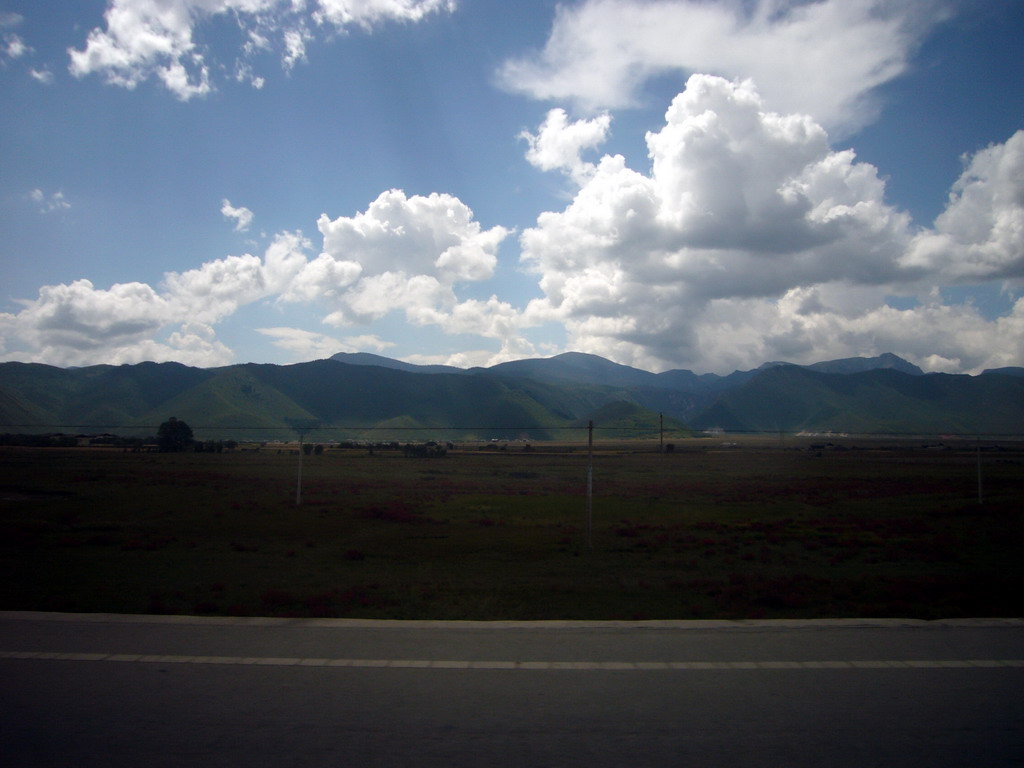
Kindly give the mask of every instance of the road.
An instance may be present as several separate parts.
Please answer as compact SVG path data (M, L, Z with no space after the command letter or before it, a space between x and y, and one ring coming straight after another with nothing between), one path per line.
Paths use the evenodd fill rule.
M0 613L0 763L13 766L622 766L1024 766L1024 620L921 622L917 621L538 623L388 622Z

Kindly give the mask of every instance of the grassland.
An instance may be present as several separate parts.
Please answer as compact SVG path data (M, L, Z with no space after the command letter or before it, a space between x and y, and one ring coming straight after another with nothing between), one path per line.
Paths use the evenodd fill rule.
M678 441L670 454L644 443L598 444L594 457L592 549L586 545L586 448L550 445L450 451L444 458L405 458L400 451L334 450L304 457L302 505L296 506L297 454L272 448L225 453L139 454L107 449L0 448L0 609L373 618L568 619L1023 616L1024 601L1024 444L982 451L984 504L978 504L977 459L973 444L933 447L885 442L811 448L808 442L789 439L728 445L711 439Z

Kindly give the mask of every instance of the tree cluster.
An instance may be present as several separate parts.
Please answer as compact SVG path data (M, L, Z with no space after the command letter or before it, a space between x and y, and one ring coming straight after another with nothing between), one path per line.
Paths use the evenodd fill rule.
M185 450L193 444L193 431L186 423L172 416L158 427L157 441L160 452L179 452Z

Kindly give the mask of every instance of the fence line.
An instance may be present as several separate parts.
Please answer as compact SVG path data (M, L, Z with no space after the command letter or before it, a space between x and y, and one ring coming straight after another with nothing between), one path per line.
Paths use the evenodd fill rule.
M818 431L767 429L766 430L715 428L685 428L695 436L718 437L764 435L768 436L849 439L861 437L895 438L968 439L986 438L991 439L1024 439L1024 432L990 432L986 431L896 432L886 431L864 432ZM304 433L328 431L373 432L427 432L431 433L461 431L484 432L563 432L567 431L584 432L588 430L588 425L525 425L515 426L497 425L475 426L370 426L336 424L324 424L301 428ZM0 432L10 429L85 430L158 430L160 425L132 424L26 424L0 424ZM299 428L290 426L246 425L218 425L214 427L193 426L193 431L229 431L298 432ZM657 427L650 428L607 426L593 423L592 429L603 432L629 432L655 436L664 433Z

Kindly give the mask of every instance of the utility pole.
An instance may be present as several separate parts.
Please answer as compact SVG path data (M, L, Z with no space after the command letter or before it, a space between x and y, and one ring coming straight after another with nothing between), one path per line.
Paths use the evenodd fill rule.
M297 433L299 437L299 455L298 472L296 494L296 506L301 506L302 480L302 474L304 447L304 437L310 431L317 428L319 424L318 420L308 419L287 419L288 423Z
M588 464L586 498L586 544L588 550L592 550L592 491L593 469L593 421L588 421Z
M663 413L659 413L659 452L664 454L664 426Z
M303 443L305 430L299 429L299 455L298 472L296 496L296 506L301 506L302 478L303 456Z
M977 438L976 454L977 458L977 477L978 499L978 504L983 506L983 488L982 469L980 435Z

